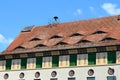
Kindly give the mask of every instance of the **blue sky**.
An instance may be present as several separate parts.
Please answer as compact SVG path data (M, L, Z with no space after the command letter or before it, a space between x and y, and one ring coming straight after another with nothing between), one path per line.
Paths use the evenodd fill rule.
M102 17L107 16L116 15L120 14L120 0L0 0L0 52L4 51L13 40L17 37L20 32L25 26L36 25L45 25L51 23L53 20L53 16L58 16L59 18L59 22L68 22L72 21L81 20L85 19Z

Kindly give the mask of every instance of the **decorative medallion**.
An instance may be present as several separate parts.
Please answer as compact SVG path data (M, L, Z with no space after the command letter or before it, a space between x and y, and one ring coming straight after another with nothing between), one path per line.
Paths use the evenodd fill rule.
M111 75L115 74L114 73L114 69L110 68L108 70L108 74Z
M36 72L35 74L35 78L39 78L40 76L40 72Z
M20 73L19 76L20 78L24 78L24 73Z
M94 74L94 70L93 69L89 69L88 71L88 75L91 76Z
M4 76L4 79L8 79L9 77L10 76L6 73Z
M75 73L74 70L70 70L69 72L69 76L74 76Z
M56 71L53 71L51 74L52 77L56 77L57 73Z

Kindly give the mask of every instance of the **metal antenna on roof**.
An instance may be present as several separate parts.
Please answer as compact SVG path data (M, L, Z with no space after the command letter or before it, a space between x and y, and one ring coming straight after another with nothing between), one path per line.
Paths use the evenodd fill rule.
M118 15L118 19L116 20L120 20L120 15Z

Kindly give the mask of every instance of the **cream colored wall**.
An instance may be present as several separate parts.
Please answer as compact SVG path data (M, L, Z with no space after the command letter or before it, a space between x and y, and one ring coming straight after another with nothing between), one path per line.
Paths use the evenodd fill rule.
M27 61L27 69L35 69L36 67L36 58L28 58Z
M78 54L77 57L77 66L84 66L88 65L88 54Z
M11 70L20 70L21 60L22 59L13 59L12 61Z
M59 56L59 67L69 67L69 55L65 55L63 56Z
M107 64L107 52L103 52L105 53L96 53L96 65L103 65Z
M43 57L42 68L51 68L52 66L52 57Z
M0 62L0 71L5 70L5 66L6 62L7 61L3 60L1 61Z

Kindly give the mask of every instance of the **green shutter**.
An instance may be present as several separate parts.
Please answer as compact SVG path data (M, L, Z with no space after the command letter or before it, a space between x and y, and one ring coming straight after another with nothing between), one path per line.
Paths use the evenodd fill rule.
M11 68L11 64L12 60L6 60L6 70L10 70Z
M77 55L70 55L70 66L76 66L77 62Z
M36 68L42 68L42 57L37 57L36 60Z
M52 59L52 67L58 67L59 63L59 56L53 56Z
M116 52L114 51L112 52L108 52L107 58L108 60L108 64L116 63Z
M89 53L88 56L88 63L89 65L93 65L96 64L96 54L94 53Z
M21 69L26 69L27 63L27 58L23 58L25 59L21 59Z

